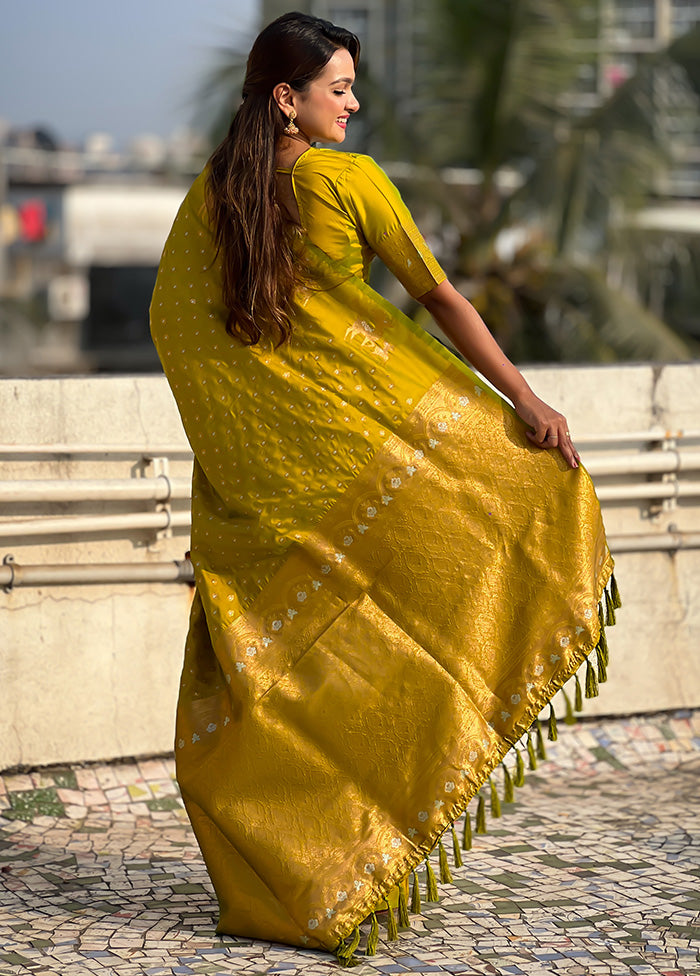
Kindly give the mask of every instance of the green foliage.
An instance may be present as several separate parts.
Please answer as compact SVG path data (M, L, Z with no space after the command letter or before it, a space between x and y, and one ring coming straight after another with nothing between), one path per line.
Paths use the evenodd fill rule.
M700 248L655 236L635 225L633 214L652 199L672 163L673 123L695 124L700 86L700 25L665 48L638 58L635 72L586 111L570 95L596 75L599 43L598 4L583 0L424 0L416 4L420 57L416 64L415 96L410 101L392 96L360 66L356 88L363 108L352 128L361 150L415 164L411 179L398 180L410 206L422 217L438 218L446 245L440 257L452 279L473 302L510 356L520 361L609 362L619 359L683 360L698 353L697 299L700 294ZM251 37L237 36L230 47L221 49L195 97L200 124L208 126L212 148L225 133L238 101ZM677 269L681 289L667 299L659 282L670 265ZM477 178L459 183L449 180L445 167L470 168Z
M583 68L591 69L598 28L589 3L578 0L443 0L429 7L435 12L430 40L434 69L410 155L434 172L445 165L471 167L483 177L466 186L403 188L414 207L430 199L458 242L452 262L446 254L447 270L475 305L508 353L519 361L613 361L619 359L683 360L697 352L697 343L661 320L662 307L645 307L644 264L648 241L639 228L629 229L631 215L650 200L672 161L673 121L696 110L700 62L700 27L672 43L669 48L638 59L637 70L592 109L572 111L571 92ZM686 279L695 270L685 261Z

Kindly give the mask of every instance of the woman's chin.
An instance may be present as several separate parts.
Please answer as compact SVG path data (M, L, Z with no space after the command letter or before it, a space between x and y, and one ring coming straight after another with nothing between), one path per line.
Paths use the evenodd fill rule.
M346 131L336 124L332 133L329 137L328 140L336 143L340 143L344 142L346 135Z
M335 130L329 133L320 134L312 138L312 143L318 143L327 144L331 143L340 144L344 142L346 135L345 131L336 125Z

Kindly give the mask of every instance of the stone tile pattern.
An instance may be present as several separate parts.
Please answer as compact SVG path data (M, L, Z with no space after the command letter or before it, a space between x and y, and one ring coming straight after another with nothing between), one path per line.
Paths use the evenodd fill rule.
M493 974L500 976L627 976L700 974L700 711L586 723L560 730L559 742L548 744L549 756L484 835L477 836L460 869L453 869L454 885L441 885L441 902L427 906L395 943L380 942L378 955L368 958L358 953L357 975L407 973ZM0 976L31 973L67 976L170 976L190 974L329 974L341 971L330 954L214 934L217 904L179 797L170 758L112 765L45 770L0 776Z

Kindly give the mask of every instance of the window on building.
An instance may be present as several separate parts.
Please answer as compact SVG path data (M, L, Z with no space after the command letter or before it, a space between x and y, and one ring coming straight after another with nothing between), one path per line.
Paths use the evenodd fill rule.
M685 33L695 26L700 22L700 3L696 0L673 0L671 14L672 32L674 36L679 36Z
M366 6L358 5L338 5L330 4L328 11L329 19L334 23L356 34L360 40L361 45L366 46L368 38L369 16L369 11Z
M614 35L617 41L623 41L641 39L654 39L656 30L656 5L655 0L614 0L612 7L612 23Z

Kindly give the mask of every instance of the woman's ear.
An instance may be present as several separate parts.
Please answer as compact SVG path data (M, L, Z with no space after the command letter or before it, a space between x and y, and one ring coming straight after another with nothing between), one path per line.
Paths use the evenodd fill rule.
M284 114L288 114L290 110L294 107L294 92L288 83L279 83L272 91L273 96L277 104Z

